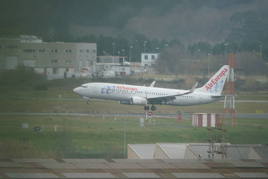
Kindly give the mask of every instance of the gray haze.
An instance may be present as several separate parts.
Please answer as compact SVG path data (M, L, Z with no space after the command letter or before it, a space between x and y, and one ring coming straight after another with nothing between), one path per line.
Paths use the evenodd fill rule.
M128 19L121 27L117 27L103 24L103 25L90 26L86 25L76 24L75 23L71 24L70 29L71 34L75 36L79 35L82 36L92 34L104 34L110 36L128 36L136 33L144 35L149 38L166 39L178 39L185 43L190 43L200 41L206 41L215 42L223 40L229 33L232 26L230 22L230 17L234 14L238 12L255 11L268 4L266 1L244 1L244 3L235 3L235 1L229 6L220 8L215 6L215 2L211 4L205 2L212 2L210 1L202 1L201 5L197 5L197 7L187 6L186 2L174 4L174 7L168 8L165 12L159 13L159 8L154 7L144 7L139 9L123 6L118 7L110 16L115 18L119 18L127 12L140 11ZM200 4L200 0L195 2ZM193 3L196 1L191 1L189 2ZM169 3L169 0L164 2Z
M228 34L233 26L230 21L231 16L239 12L258 11L264 8L268 7L268 2L264 0L230 0L226 1L208 0L145 0L147 1L137 0L133 1L127 0L82 0L78 1L70 0L27 0L23 1L17 0L2 0L0 3L0 21L1 25L0 30L0 35L11 33L40 35L42 37L49 36L52 40L63 34L74 39L90 35L100 35L117 37L119 36L126 37L130 37L136 34L143 35L151 39L177 39L186 44L199 41L216 42L223 40Z

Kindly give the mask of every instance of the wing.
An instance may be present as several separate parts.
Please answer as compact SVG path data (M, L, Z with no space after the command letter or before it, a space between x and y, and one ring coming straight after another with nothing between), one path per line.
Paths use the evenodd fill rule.
M155 97L147 98L148 103L153 104L160 104L164 102L167 102L173 100L178 96L183 96L194 92L195 89L198 85L198 83L194 83L196 84L192 87L193 88L183 93L180 93L172 95L163 96Z

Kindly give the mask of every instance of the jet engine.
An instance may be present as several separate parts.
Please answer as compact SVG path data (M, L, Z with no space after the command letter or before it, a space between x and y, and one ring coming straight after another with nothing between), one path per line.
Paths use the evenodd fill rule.
M131 98L131 103L137 105L146 105L147 103L147 99L142 97L138 97L136 96L135 98L135 96Z
M135 96L133 97L129 100L126 100L120 101L120 104L126 104L141 105L146 105L147 103L147 99L142 97Z

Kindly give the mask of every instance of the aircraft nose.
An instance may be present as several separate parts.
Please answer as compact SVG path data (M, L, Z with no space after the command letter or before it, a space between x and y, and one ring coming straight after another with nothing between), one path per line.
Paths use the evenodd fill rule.
M73 92L79 94L80 90L80 87L77 87L73 89Z

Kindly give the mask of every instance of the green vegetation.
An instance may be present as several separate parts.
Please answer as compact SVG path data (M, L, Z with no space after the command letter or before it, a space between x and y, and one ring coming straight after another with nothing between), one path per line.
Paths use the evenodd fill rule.
M0 95L1 102L0 103L0 112L64 112L79 112L86 113L90 112L97 113L143 113L143 106L131 105L122 105L115 101L110 101L94 100L87 104L85 100L78 96L73 93L72 89L50 88L46 91L26 90L16 90L14 91L10 90ZM217 102L211 104L192 106L181 106L183 107L174 106L158 105L157 113L175 113L179 110L186 112L223 112L223 102ZM247 103L241 103L239 102L236 104L238 113L255 113L258 111L264 113L268 113L268 103L259 103L255 102ZM241 91L238 95L238 99L249 100L267 100L267 92L252 93L246 92L241 93Z
M187 142L207 142L210 132L204 128L195 128L191 127L191 122L187 119L179 122L174 119L155 119L150 122L148 121L145 122L145 127L140 127L139 119L135 118L124 118L120 117L114 118L82 117L58 117L46 116L42 117L38 116L1 116L0 124L0 158L19 157L45 157L43 158L51 157L55 158L70 157L88 157L96 158L100 157L111 158L123 157L123 148L124 144L133 143L157 143L178 142L182 143ZM226 142L235 143L267 143L268 131L268 120L242 119L238 121L238 126L234 128L230 127L231 120L224 121L227 129L226 136ZM34 127L40 127L41 131L35 131ZM22 128L23 124L28 124L28 128ZM124 142L124 133L126 141Z
M18 112L27 113L44 113L42 112L54 113L143 113L143 106L139 106L121 105L113 101L92 101L88 104L82 99L72 92L72 88L80 84L82 80L78 81L74 80L58 80L56 81L45 81L48 88L44 90L33 88L34 84L29 86L12 84L0 87L0 158L21 158L26 157L30 158L41 157L45 158L49 157L54 158L71 157L86 158L118 158L126 156L123 150L125 144L132 143L191 142L207 142L210 132L204 128L193 128L189 117L179 122L174 119L154 119L150 122L146 120L145 127L140 127L139 117L89 117L43 115L19 115ZM266 139L268 136L268 119L239 119L237 127L232 128L230 120L225 121L226 135L226 142L235 143L267 143ZM211 104L185 107L167 106L158 106L157 114L162 114L166 113L173 114L180 110L185 113L200 112L223 112L223 102L218 102ZM253 103L237 103L237 109L239 113L268 113L268 103ZM238 92L238 99L249 100L268 100L267 90L262 92ZM42 130L36 131L36 126ZM124 133L126 137L126 141L124 143ZM4 113L13 113L12 115Z

